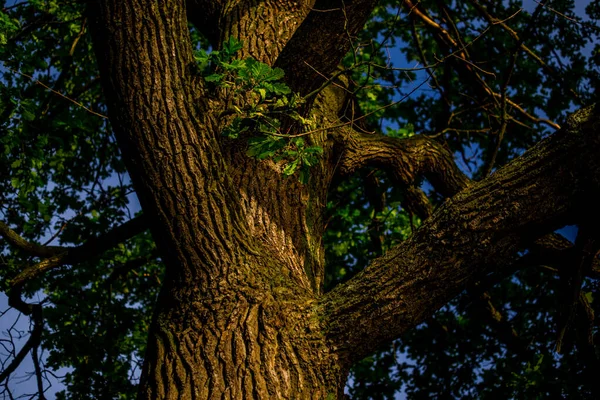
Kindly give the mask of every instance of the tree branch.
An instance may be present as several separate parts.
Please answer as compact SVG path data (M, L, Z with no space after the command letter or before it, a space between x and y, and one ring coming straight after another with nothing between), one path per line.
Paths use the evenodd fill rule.
M39 346L43 329L42 306L39 304L35 304L32 309L32 318L34 323L34 327L28 340L8 366L4 370L0 372L0 383L9 377L19 366L30 351L38 346Z
M14 231L6 224L0 220L0 235L11 245L20 249L33 256L42 257L50 257L66 251L66 248L59 246L45 246L30 242L23 238Z
M295 91L303 95L311 92L322 85L339 64L342 59L349 50L356 35L363 27L377 3L377 0L357 0L344 2L343 0L317 0L313 8L282 51L274 65L285 70L289 86Z
M32 359L34 366L36 381L38 392L38 400L46 400L44 393L42 371L40 367L40 361L38 353L38 346L34 346L31 351Z
M480 4L477 0L470 0L470 3L477 9L481 16L485 18L490 24L498 25L503 29L517 42L519 47L524 52L536 62L539 64L542 69L560 85L568 91L574 98L579 100L580 98L579 94L572 88L567 87L567 86L563 79L554 68L549 65L539 56L535 52L525 45L523 40L519 37L518 33L508 26L504 21L500 20L489 14L486 8Z
M147 219L142 215L132 219L117 227L97 237L90 239L80 246L70 248L68 247L57 247L61 250L54 255L26 268L11 281L11 287L14 289L21 286L26 282L36 277L49 270L65 264L75 264L89 259L144 231L148 228ZM20 241L24 242L29 246L35 247L36 246L43 248L43 246L32 244L19 237Z
M149 222L145 215L139 215L101 235L90 239L83 244L69 251L68 256L67 263L71 264L80 262L102 253L129 239L138 234L143 232L149 228Z
M491 296L487 291L474 296L470 294L470 295L476 306L482 309L483 318L486 323L494 328L498 338L506 345L508 349L518 354L522 354L533 355L534 351L528 347L524 340L519 335L512 324L500 310L493 304Z
M477 281L473 288L468 289L473 293L475 292L481 294L518 271L535 266L540 266L555 273L559 273L561 269L567 268L574 259L575 255L575 249L573 243L560 234L553 232L540 237L527 246L528 252L513 263L509 265L508 263L499 271L489 274ZM586 275L595 279L600 279L600 260L596 256L592 263L591 270L586 272Z
M492 74L477 67L475 62L470 59L465 46L460 46L460 38L457 40L445 29L431 18L424 10L420 10L420 3L414 3L410 0L406 0L402 3L410 16L414 19L418 18L434 34L434 38L442 48L447 48L448 52L452 57L449 58L460 77L465 81L473 80L477 85L478 89L482 96L489 97L499 106L499 101L504 101L513 108L517 110L523 117L535 123L543 123L555 129L560 129L560 126L554 122L544 118L539 118L531 114L518 104L513 101L509 98L503 99L502 94L494 92L479 73L482 72ZM497 21L492 24L498 24L505 21Z
M529 253L522 257L523 263L534 264L563 265L574 258L574 244L561 235L556 233L551 233L536 240L529 248ZM600 260L597 253L592 261L591 268L586 275L595 279L600 279Z
M34 323L34 327L29 339L12 361L0 374L0 383L4 381L21 363L29 351L33 350L34 364L36 368L36 373L40 398L43 398L43 389L40 383L39 366L36 354L41 338L43 328L42 305L27 303L21 298L22 286L28 281L58 266L77 263L86 260L103 252L147 229L147 220L142 216L138 216L100 236L89 240L81 246L70 248L66 247L42 246L28 242L9 228L6 224L0 221L0 233L14 246L22 249L35 256L41 257L50 256L34 265L27 267L10 282L9 305L26 315L30 315Z
M385 169L400 183L406 185L412 185L419 176L425 175L431 183L443 196L450 197L469 185L469 180L456 166L449 151L436 141L422 136L416 136L402 139L379 135L363 133L347 128L334 137L337 142L341 156L339 164L339 171L344 175L369 165Z
M348 282L335 288L323 297L321 305L329 326L328 337L337 348L340 356L352 363L421 322L463 290L467 284L488 270L499 270L536 238L578 218L591 200L596 201L600 183L600 163L597 158L600 144L597 128L600 124L600 110L591 107L580 111L568 119L566 127L543 141L489 177L465 189L444 203L413 237L393 248ZM576 176L586 176L586 179L572 179Z
M80 262L88 259L107 250L121 242L147 229L147 221L143 216L139 216L127 222L96 238L91 239L82 245L74 248L60 247L61 253L45 259L36 264L26 268L10 282L9 305L26 315L30 315L34 323L34 328L29 339L10 364L0 374L0 382L4 381L21 363L30 350L35 350L40 342L43 328L42 305L38 304L26 303L21 296L23 285L28 281L51 269L62 265ZM41 252L39 250L47 251L45 247L29 243L2 224L7 228L12 239L17 242L19 247L32 248L37 250L39 256ZM43 395L43 389L40 385L39 366L36 358L36 350L33 354L41 399Z
M243 46L238 55L242 58L251 57L272 65L281 51L313 7L315 0L306 0L290 2L282 2L278 0L246 0L236 1L186 0L187 19L192 23L205 35L213 47L218 48L221 43L233 37L243 42Z

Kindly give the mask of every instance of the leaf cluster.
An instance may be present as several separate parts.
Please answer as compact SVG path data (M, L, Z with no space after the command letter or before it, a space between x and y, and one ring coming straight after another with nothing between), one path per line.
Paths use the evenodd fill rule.
M18 20L12 18L4 12L0 10L0 45L4 45L8 44L8 38L15 32L19 29L19 25Z
M282 132L283 121L293 121L302 126L303 130L314 129L314 121L301 115L300 110L305 101L296 94L283 82L284 74L282 69L269 66L252 58L236 59L235 56L242 47L242 43L231 38L222 45L221 50L216 50L209 53L203 50L196 51L195 57L204 80L215 87L229 90L236 96L249 99L243 107L232 105L226 113L233 114L233 119L222 129L222 136L231 139L239 139L244 133L249 134L247 154L258 159L271 159L277 163L283 160L282 173L289 177L299 170L299 179L303 184L308 182L309 168L318 162L318 157L322 152L322 148L308 145L304 137Z

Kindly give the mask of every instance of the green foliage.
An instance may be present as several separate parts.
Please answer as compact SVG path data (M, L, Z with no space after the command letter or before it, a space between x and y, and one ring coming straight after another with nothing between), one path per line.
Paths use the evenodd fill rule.
M276 162L284 161L281 172L288 177L299 171L299 180L306 185L309 177L309 168L318 162L318 157L322 152L322 148L315 146L309 146L302 135L309 133L289 134L282 132L282 120L286 119L294 121L302 126L304 132L315 128L314 121L301 115L300 110L305 101L295 93L283 82L284 72L281 68L275 68L251 58L235 59L237 53L243 45L232 37L223 44L221 50L216 50L209 53L201 49L195 52L195 58L205 81L214 87L230 89L234 95L248 100L243 108L234 104L227 112L234 115L230 123L223 128L222 135L231 139L238 139L244 134L250 134L248 141L248 155L261 159L272 159Z
M110 251L94 262L78 265L77 269L65 268L45 281L45 296L52 306L45 309L44 315L49 331L44 338L44 347L48 352L46 366L53 369L69 367L74 369L66 373L64 381L68 389L63 398L80 398L79 394L86 393L101 398L136 398L136 381L130 378L132 365L139 369L144 353L151 316L148 310L152 308L163 273L162 264L148 256L154 251L154 244L148 232ZM64 285L65 279L70 285Z
M543 382L543 375L542 367L544 359L544 355L543 354L536 356L534 362L527 362L523 374L518 374L513 372L513 381L508 384L519 392L529 392L534 395L538 394L544 389L538 387L541 382Z
M403 128L393 129L390 126L386 127L386 132L385 132L387 136L399 138L407 138L415 135L415 131L414 126L412 123L407 123Z
M27 240L44 243L52 238L52 245L77 246L90 238L101 234L131 218L139 207L110 126L105 119L93 114L37 84L37 80L98 113L106 113L94 53L86 29L89 24L80 2L52 0L35 0L5 7L6 2L0 2L0 50L0 218ZM61 399L101 398L133 398L139 373L131 374L143 356L148 324L163 268L162 264L153 252L154 244L149 235L144 233L88 263L62 269L28 284L24 295L44 303L45 330L42 340L42 369ZM0 282L2 289L23 267L39 261L10 247L0 239ZM23 393L36 385L30 381L8 386ZM65 378L55 378L49 373L63 367L68 367ZM3 336L12 322L5 318L0 321Z
M241 60L233 60L233 58L238 51L242 48L242 44L234 38L232 36L227 42L223 43L223 47L222 50L214 50L209 53L202 49L195 50L194 55L201 73L208 82L217 79L221 79L214 76L217 68L226 65L231 69L240 68L240 64Z
M325 233L327 270L325 288L329 289L341 282L348 280L357 273L374 258L391 247L407 239L420 224L419 218L410 215L400 204L404 193L400 188L387 186L387 178L380 173L369 170L358 176L354 176L337 184L335 189L330 192L327 205L328 213L327 218L329 222ZM364 183L366 176L376 174L380 183L379 190L370 196L366 192ZM374 197L386 199L390 198L395 200L386 203L381 211L375 213L374 206L371 202ZM378 236L383 236L382 249L373 247L373 234L377 231Z
M17 19L11 19L9 15L0 10L0 45L4 45L8 44L8 38L13 34L19 29L19 24Z

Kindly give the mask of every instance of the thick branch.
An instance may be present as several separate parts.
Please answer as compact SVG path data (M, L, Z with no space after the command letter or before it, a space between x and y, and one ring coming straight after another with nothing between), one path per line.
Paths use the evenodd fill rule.
M218 48L221 43L233 37L243 42L243 47L238 55L242 58L251 57L272 65L286 44L309 13L316 0L308 0L284 2L277 0L210 1L204 0L187 0L186 4L188 20L194 24L208 39L214 47Z
M82 245L73 249L69 249L67 263L71 264L78 263L100 254L110 249L132 237L145 231L149 226L149 221L144 215L140 215L124 223L97 237L91 238Z
M484 272L484 268L500 269L524 247L538 237L576 219L600 188L600 164L597 157L600 146L600 137L597 132L600 121L597 110L590 108L582 110L568 120L567 127L542 142L488 178L467 188L445 203L410 239L391 250L347 283L336 288L323 298L322 305L330 322L328 335L342 356L353 361L369 353L422 321L463 290L469 282Z
M575 249L573 243L561 235L554 232L552 232L537 239L532 243L527 246L528 252L520 258L515 260L512 264L506 263L501 270L487 275L476 282L475 288L470 288L471 292L483 293L490 288L511 276L518 271L535 266L540 266L555 273L559 273L560 269L570 267L575 257ZM586 272L588 276L596 279L600 279L600 260L596 257L592 263L591 270Z
M20 249L33 256L42 257L49 257L64 252L65 248L58 246L45 246L30 242L19 235L6 224L0 220L0 235L11 245Z
M431 183L442 195L450 197L466 187L469 182L468 178L458 169L453 160L451 153L436 141L422 136L418 136L402 139L363 133L349 129L345 129L336 137L341 153L339 165L340 172L344 174L349 173L366 166L382 167L392 174L395 179L402 184L409 185L413 184L419 176L425 175Z
M87 260L100 254L122 242L142 232L148 228L147 221L143 216L138 216L111 230L97 237L92 238L81 245L76 247L49 247L55 251L54 255L26 268L10 282L13 288L22 286L25 282L34 278L49 270L61 265L70 264L75 264ZM47 247L29 243L12 231L11 232L17 236L21 245L30 248L46 251ZM43 252L38 250L36 256L42 256Z
M314 7L289 41L277 59L276 66L285 70L290 87L303 95L311 92L322 85L336 68L347 52L351 49L352 41L367 21L377 2L376 0L357 0L353 1L327 0L315 1Z
M524 256L522 264L526 264L531 265L535 264L542 265L551 265L560 266L572 260L574 255L574 244L561 235L556 233L551 233L540 238L533 243L529 248L529 253ZM591 270L587 271L588 276L596 279L600 279L600 260L597 254L592 261Z

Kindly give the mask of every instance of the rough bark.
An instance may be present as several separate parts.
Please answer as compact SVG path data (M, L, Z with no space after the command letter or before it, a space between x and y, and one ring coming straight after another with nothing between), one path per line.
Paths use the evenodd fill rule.
M348 174L366 166L372 166L388 170L397 183L405 185L411 185L421 176L427 177L439 193L446 197L452 196L469 185L469 180L456 166L449 151L435 141L422 136L417 136L405 139L400 139L378 135L368 134L349 129L344 129L335 137L340 146L341 155L338 168L342 174Z
M312 3L269 1L188 2L191 11L187 12L183 1L108 0L92 3L93 37L112 125L154 237L168 270L155 310L140 387L139 399L210 399L340 398L350 364L423 320L464 288L471 279L489 268L499 268L535 237L574 217L574 212L599 184L600 166L594 156L600 147L594 117L582 119L482 182L470 186L442 147L426 139L393 140L339 129L339 95L325 90L311 108L323 129L310 138L326 150L320 164L313 168L307 186L283 175L281 163L246 157L244 144L220 139L222 121L218 117L230 100L226 91L209 91L195 74L186 16L194 14L197 21L217 21L206 28L214 41L234 35L245 43L242 53L296 72L293 79L311 86L309 70L294 70L294 66L323 64L321 73L330 73L349 47L349 38L363 23L375 2L363 1L348 2L347 7L357 7L354 16L340 24L339 7L329 25L313 26L321 16L310 10ZM427 174L448 196L456 193L412 238L378 259L357 277L327 294L322 294L324 267L322 242L324 209L328 186L339 164L347 174L367 164L388 169L409 186L419 174ZM312 42L303 62L292 51L304 36L322 32L323 37ZM328 49L326 60L319 49Z
M231 37L246 43L240 54L241 58L254 57L272 66L284 47L313 7L315 0L307 0L286 1L278 0L223 0L219 1L201 0L187 0L188 18L199 30L205 34L215 48Z
M315 2L314 7L304 20L301 25L282 52L277 60L276 65L286 71L290 85L295 90L302 94L306 94L321 86L327 80L338 65L342 57L350 50L358 32L362 29L376 4L377 0L356 0L352 1L332 0L320 0Z

